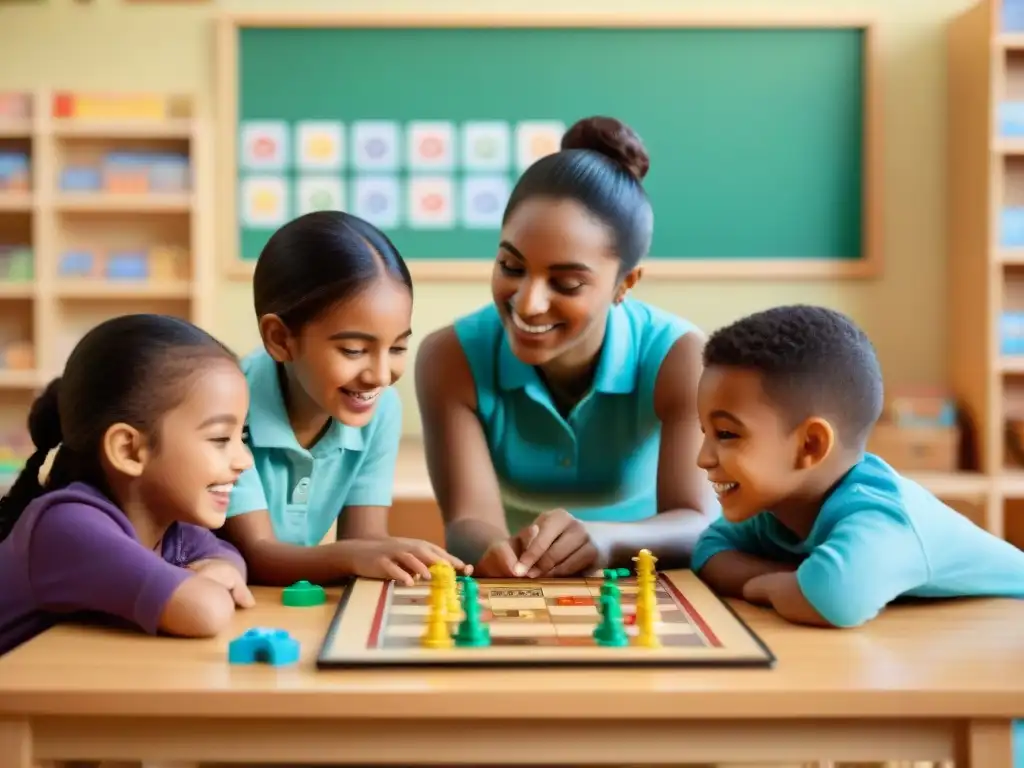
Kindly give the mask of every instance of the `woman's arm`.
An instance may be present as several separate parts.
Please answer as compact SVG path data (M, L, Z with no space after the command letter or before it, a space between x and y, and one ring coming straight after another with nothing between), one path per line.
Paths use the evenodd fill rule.
M599 550L607 554L612 565L627 565L640 548L656 549L661 560L688 562L697 539L711 521L716 502L704 471L698 467L697 459L702 439L697 412L696 395L702 368L702 352L705 341L704 335L694 329L676 340L661 365L655 382L654 409L662 425L658 465L657 492L658 515L633 523L585 523Z
M475 413L476 401L474 382L470 368L453 329L449 327L435 332L425 338L416 357L415 380L430 479L444 519L448 550L466 562L475 564L492 544L509 538L498 482L484 433Z

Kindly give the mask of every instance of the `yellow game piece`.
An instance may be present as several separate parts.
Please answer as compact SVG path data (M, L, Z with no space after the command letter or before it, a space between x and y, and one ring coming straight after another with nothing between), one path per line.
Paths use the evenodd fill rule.
M455 644L450 634L448 610L448 599L445 581L444 565L440 564L435 564L430 567L432 577L428 602L430 611L425 630L421 638L421 646L429 648L438 649L451 647Z
M662 646L654 628L660 619L657 608L655 595L653 589L639 589L636 598L636 611L635 624L638 629L636 644L642 647L655 648Z
M461 606L458 593L455 568L449 563L442 563L444 576L444 583L449 621L457 621L461 611Z
M639 583L649 579L653 580L655 576L655 564L658 558L648 549L641 549L637 555L631 559L636 563L637 579Z

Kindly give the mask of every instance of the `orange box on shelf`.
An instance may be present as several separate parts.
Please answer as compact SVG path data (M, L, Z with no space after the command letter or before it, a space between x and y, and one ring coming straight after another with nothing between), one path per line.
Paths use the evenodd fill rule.
M30 370L34 368L35 364L35 359L34 350L32 344L28 342L21 341L19 342L12 342L6 345L3 350L3 360L5 368L15 370Z
M7 120L25 120L31 118L31 98L29 94L18 92L0 92L0 119Z
M52 116L58 118L93 119L138 119L161 120L168 117L167 98L154 94L81 94L69 92L61 92L54 95L52 109Z
M867 448L868 452L876 454L898 471L954 472L959 469L960 430L957 426L903 427L883 420L876 425L869 438Z
M151 280L160 281L168 281L183 280L188 278L188 253L186 249L175 246L155 246L150 249L149 256L149 267Z

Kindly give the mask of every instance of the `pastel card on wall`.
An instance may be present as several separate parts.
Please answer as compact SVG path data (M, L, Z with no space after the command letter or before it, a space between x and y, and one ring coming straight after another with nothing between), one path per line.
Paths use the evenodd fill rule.
M242 225L247 228L275 228L285 223L288 217L287 202L287 185L284 177L264 176L253 176L241 180L241 213Z
M283 170L287 167L288 147L288 128L284 121L249 121L242 125L240 131L240 161L243 170Z
M562 137L566 129L565 124L558 121L526 121L518 123L516 130L516 143L517 167L520 172L524 171L540 158L559 151Z
M310 212L324 210L345 210L344 189L340 178L326 176L322 177L308 176L299 179L296 188L296 201L297 215L302 215Z
M464 227L478 229L500 229L503 212L511 192L511 184L507 177L499 175L468 176L463 182L462 203L462 217Z
M358 121L353 124L352 137L354 164L358 170L383 171L397 170L399 161L399 125L392 121L373 121Z
M470 171L503 171L509 169L511 158L511 131L509 125L502 121L477 121L464 123L461 144L463 166Z
M300 169L307 170L332 171L341 169L344 162L344 125L339 121L301 121L296 128L297 165Z
M427 171L450 170L454 164L455 148L455 129L453 123L442 121L413 121L407 127L407 145L408 166L415 171Z
M398 225L400 212L400 188L397 178L389 176L364 176L356 179L354 184L352 213L381 228L394 227Z
M454 223L454 185L451 178L444 176L422 176L411 178L408 185L409 208L408 218L411 226L419 228L451 228Z

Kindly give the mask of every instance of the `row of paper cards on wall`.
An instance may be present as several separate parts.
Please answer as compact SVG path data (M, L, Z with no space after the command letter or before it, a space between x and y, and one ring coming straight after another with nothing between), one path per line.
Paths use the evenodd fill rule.
M334 121L318 120L300 121L261 120L244 122L240 127L240 217L243 228L275 228L297 216L316 210L345 210L383 228L451 229L460 226L473 229L497 229L515 178L539 158L558 150L566 124L551 120L510 122L502 121L415 121L404 124L388 120Z

